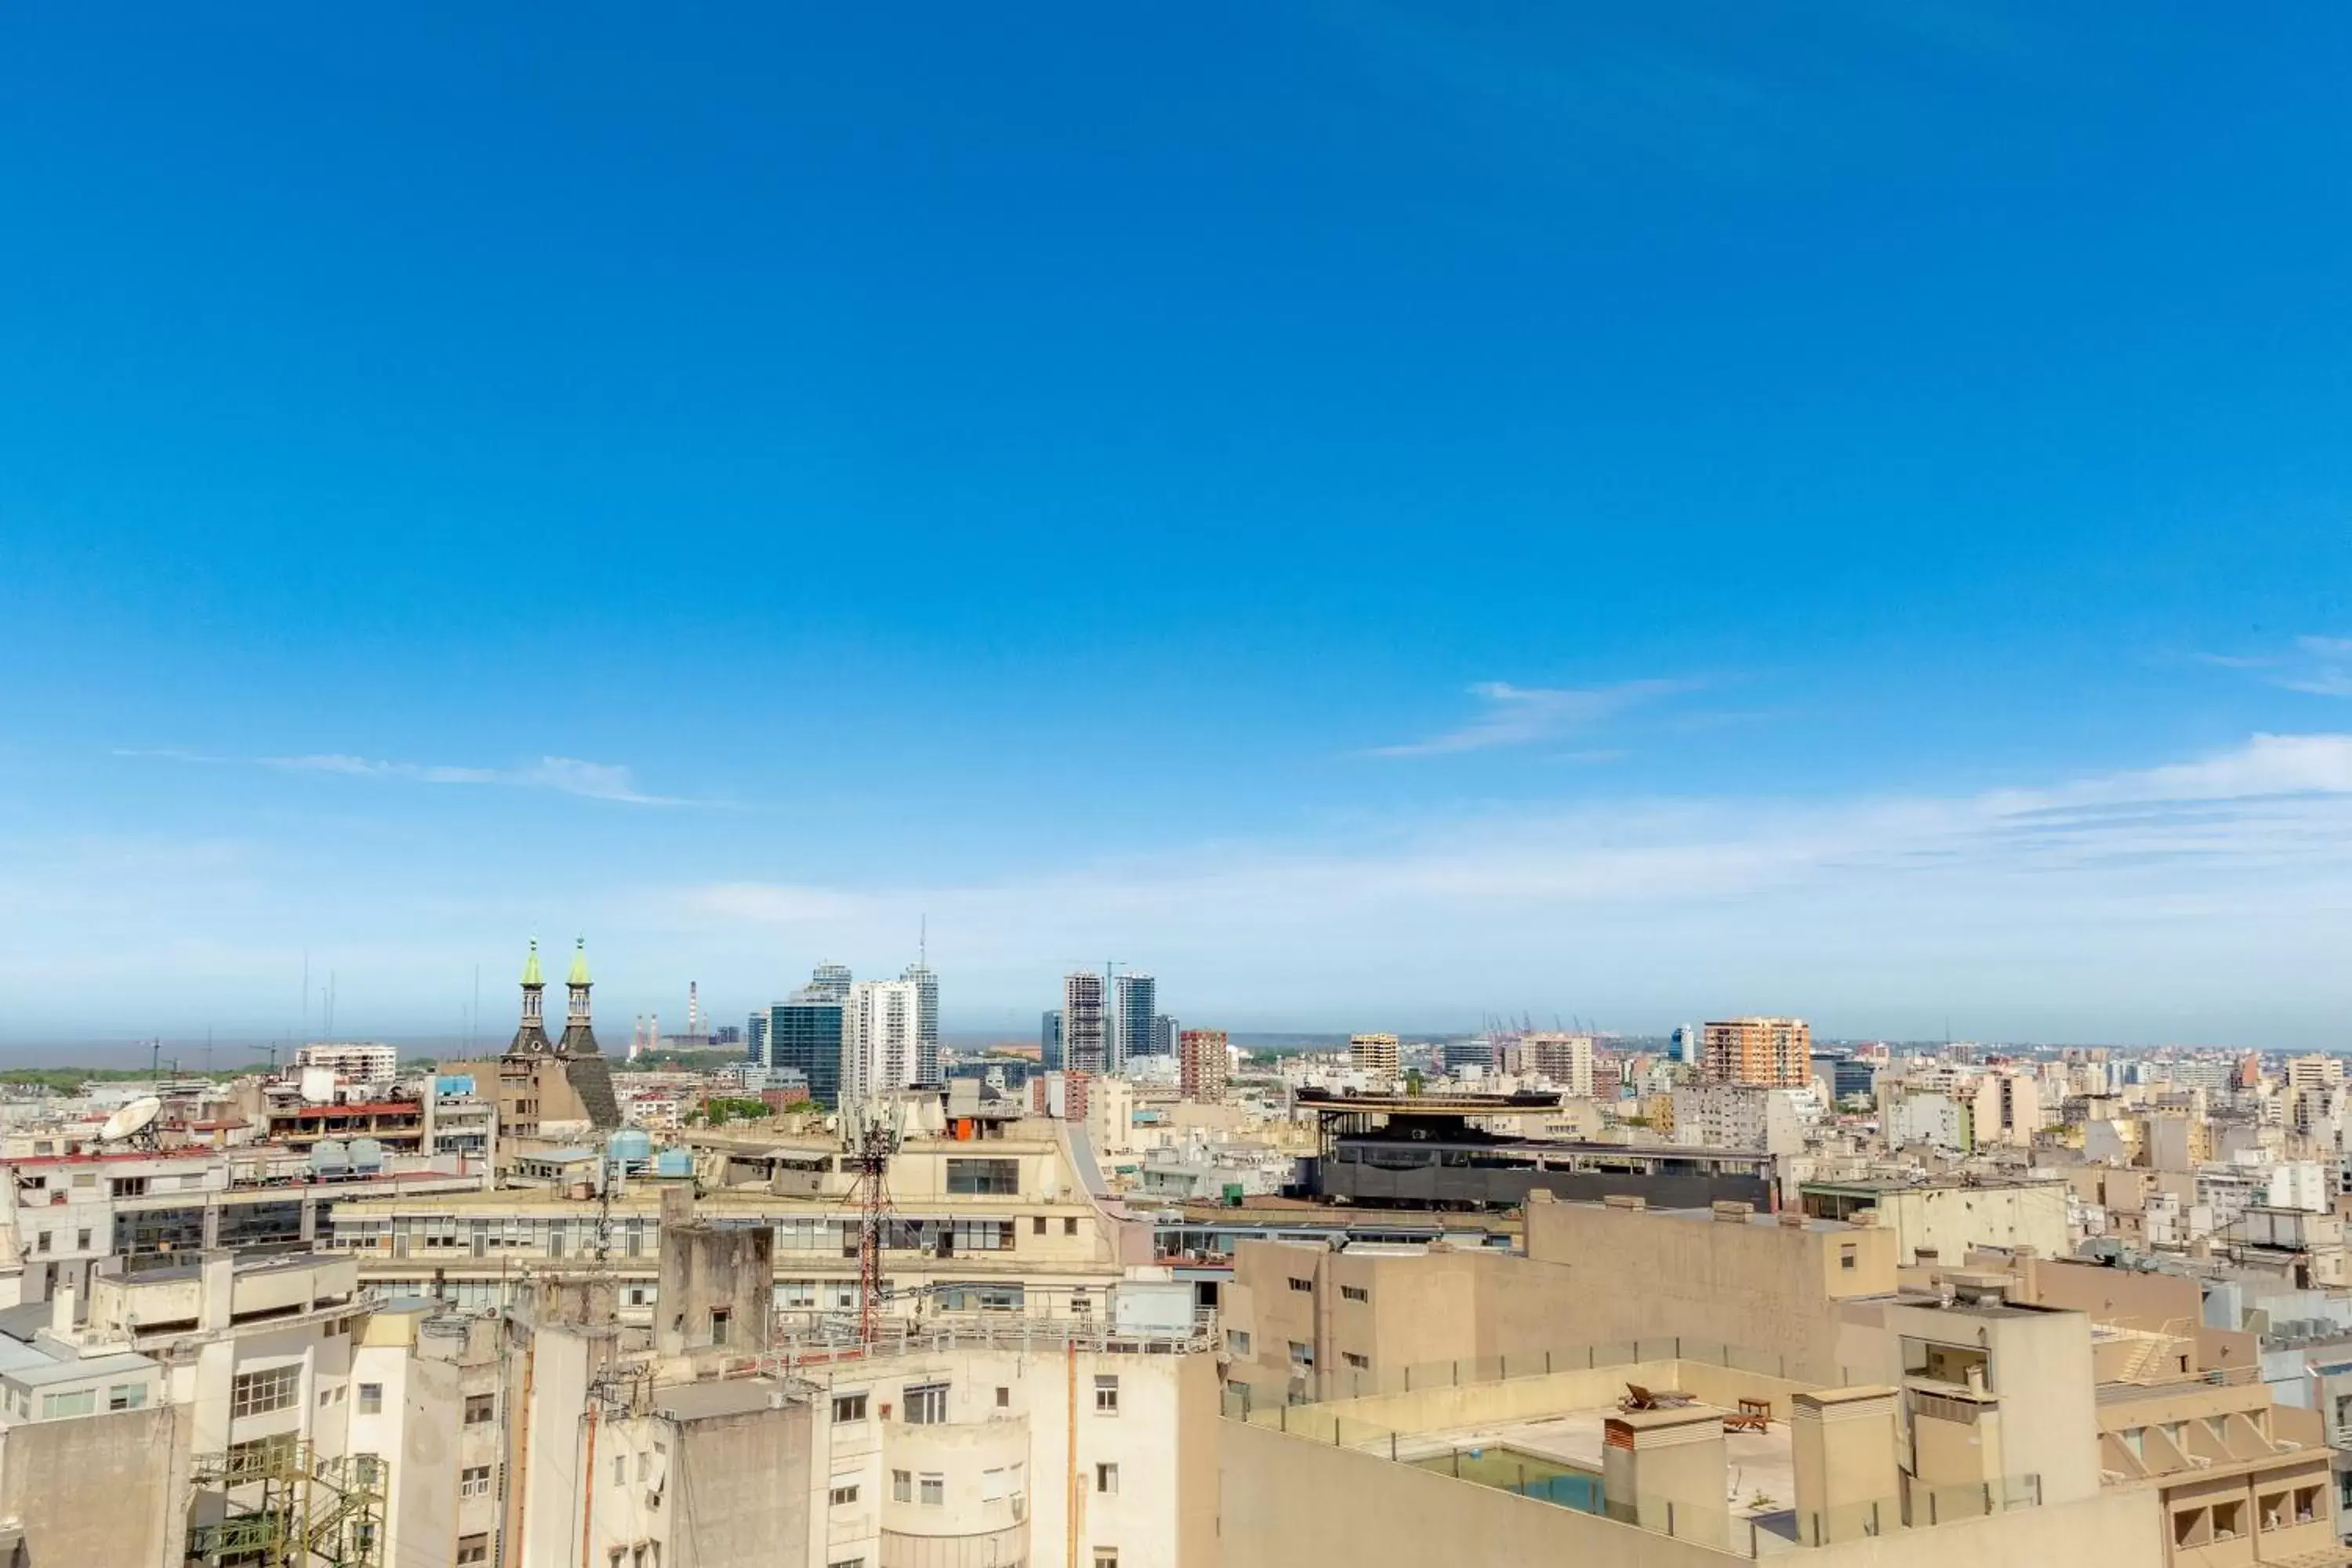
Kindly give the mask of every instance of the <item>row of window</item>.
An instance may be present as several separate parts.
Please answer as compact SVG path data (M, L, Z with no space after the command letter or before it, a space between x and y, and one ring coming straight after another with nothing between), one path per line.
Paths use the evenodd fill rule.
M903 1392L904 1419L909 1424L942 1424L948 1420L949 1383L908 1385ZM832 1419L835 1424L845 1425L866 1421L869 1408L869 1393L863 1391L835 1394L832 1400ZM1094 1410L1097 1415L1117 1415L1120 1408L1120 1387L1118 1374L1097 1374L1093 1379ZM1010 1387L999 1384L995 1389L995 1405L999 1409L1010 1407Z
M450 1215L417 1215L392 1218L340 1215L334 1217L330 1245L335 1248L381 1251L403 1237L411 1249L538 1252L550 1257L592 1254L597 1244L596 1222L588 1219L462 1218ZM946 1218L893 1219L886 1231L885 1246L898 1250L936 1248L946 1232L959 1250L1012 1250L1016 1220ZM799 1217L770 1220L778 1251L837 1251L856 1246L856 1220ZM614 1220L604 1240L608 1251L625 1257L644 1256L656 1223L648 1218ZM268 1233L299 1234L299 1211L290 1225L275 1213L239 1222ZM1030 1215L1032 1235L1048 1235L1053 1215ZM1079 1235L1079 1216L1063 1215L1060 1234L1072 1238ZM200 1230L202 1210L190 1211Z
M95 1386L79 1390L43 1394L37 1402L40 1420L95 1414L100 1408L100 1390ZM114 1384L103 1391L107 1401L103 1406L109 1413L145 1408L149 1390L143 1383ZM20 1419L31 1419L35 1405L27 1390L10 1388L7 1397L7 1409Z

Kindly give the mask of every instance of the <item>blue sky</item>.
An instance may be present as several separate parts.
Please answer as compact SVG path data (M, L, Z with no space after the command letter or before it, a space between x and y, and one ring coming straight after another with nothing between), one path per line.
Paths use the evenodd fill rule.
M1024 1031L1076 963L1150 966L1181 1016L1240 1027L1445 1027L1507 1008L1640 1030L1736 1009L1799 1011L1835 1033L2343 1044L2352 818L2352 348L2347 16L2176 14L2134 6L1444 4L1391 4L525 9L18 11L0 30L0 1037L296 1028L303 960L336 973L345 1033L458 1028L479 963L495 1026L525 938L590 938L609 1033L698 980L727 1013L782 992L821 956L895 973L927 913L950 1026Z

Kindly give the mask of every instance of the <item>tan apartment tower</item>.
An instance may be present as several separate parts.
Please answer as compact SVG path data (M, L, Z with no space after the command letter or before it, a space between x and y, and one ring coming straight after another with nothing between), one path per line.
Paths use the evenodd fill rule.
M1352 1065L1363 1072L1377 1085L1392 1084L1398 1077L1400 1055L1400 1037L1393 1034L1360 1034L1350 1037L1349 1054Z
M1214 1104L1223 1099L1227 1081L1229 1057L1227 1032L1222 1030L1189 1029L1181 1031L1179 1038L1180 1096L1185 1101Z
M1707 1022L1704 1026L1701 1060L1704 1075L1709 1081L1782 1088L1805 1088L1811 1080L1810 1026L1801 1018L1747 1016L1730 1020Z

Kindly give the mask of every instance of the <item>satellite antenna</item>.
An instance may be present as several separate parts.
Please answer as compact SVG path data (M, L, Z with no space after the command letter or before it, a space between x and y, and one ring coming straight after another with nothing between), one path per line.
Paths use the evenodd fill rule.
M131 1100L110 1114L101 1127L98 1135L101 1142L110 1143L121 1142L146 1131L162 1113L163 1102L159 1098L150 1095Z

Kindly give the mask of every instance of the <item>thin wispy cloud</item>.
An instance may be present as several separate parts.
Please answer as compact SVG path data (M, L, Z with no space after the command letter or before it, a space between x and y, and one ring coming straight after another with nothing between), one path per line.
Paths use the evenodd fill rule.
M1578 733L1637 706L1695 689L1696 681L1652 678L1598 688L1568 689L1523 687L1499 681L1478 682L1467 689L1484 704L1484 711L1463 727L1426 740L1373 748L1370 754L1394 757L1443 755L1532 744ZM1586 752L1583 760L1601 760L1595 753Z
M263 765L281 770L321 773L360 777L407 780L429 784L487 785L542 789L587 798L631 805L685 805L703 803L647 793L638 787L628 767L557 756L543 756L529 765L513 768L490 768L378 760L338 753L263 758Z
M672 889L649 902L715 931L751 925L794 931L805 943L885 941L924 911L978 963L1034 962L1038 954L1082 954L1105 938L1225 960L1258 946L1299 962L1285 933L1317 929L1334 947L1391 964L1455 964L1493 952L1576 950L1601 966L1702 932L1730 933L1734 957L1805 931L1822 944L1801 972L1872 963L1870 954L1955 937L2048 963L2063 952L2102 963L2124 932L2187 921L2167 938L2217 943L2212 921L2228 921L2233 943L2299 908L2310 916L2352 867L2352 734L2267 735L2187 762L1968 795L1874 797L1827 802L1633 800L1444 822L1346 844L1230 844L986 883L898 889L735 881Z
M1981 791L1891 795L1625 797L1347 821L1314 832L940 878L793 877L782 860L731 851L676 877L585 882L555 894L517 893L512 866L487 864L458 879L382 879L362 921L346 904L306 907L307 932L342 931L344 974L367 973L390 1006L406 1006L557 910L593 910L592 943L627 959L637 978L610 975L615 996L660 1000L676 975L699 973L705 994L772 994L824 953L899 964L927 916L935 963L950 954L957 1016L1024 1028L1063 973L1114 952L1146 954L1202 1015L1267 1027L1328 1026L1334 996L1361 1018L1439 1027L1482 1005L1554 998L1643 1027L1710 1007L1781 1007L1873 1033L1970 1007L1978 1028L2017 1027L2007 1038L2318 1040L2335 1011L2334 963L2352 931L2352 732L2270 733L2179 760ZM154 1005L185 1005L187 984L247 990L299 972L286 921L316 874L281 850L175 858L168 843L123 847L0 842L0 978L100 974L130 945L165 990ZM404 779L387 764L340 756L310 767L328 776ZM382 942L386 921L435 935L413 947ZM501 770L457 769L460 783L502 784ZM198 929L220 952L173 945Z
M2198 662L2220 668L2256 673L2266 684L2305 694L2352 699L2352 637L2308 635L2296 637L2290 648L2274 654L2232 655L2202 652L2192 656Z
M174 748L116 748L114 756L209 764L248 764L278 771L401 781L435 785L498 786L545 790L586 798L628 805L670 806L699 805L712 803L653 794L639 787L631 768L550 754L526 765L504 768L427 763L371 758L346 753L317 753L239 759Z

